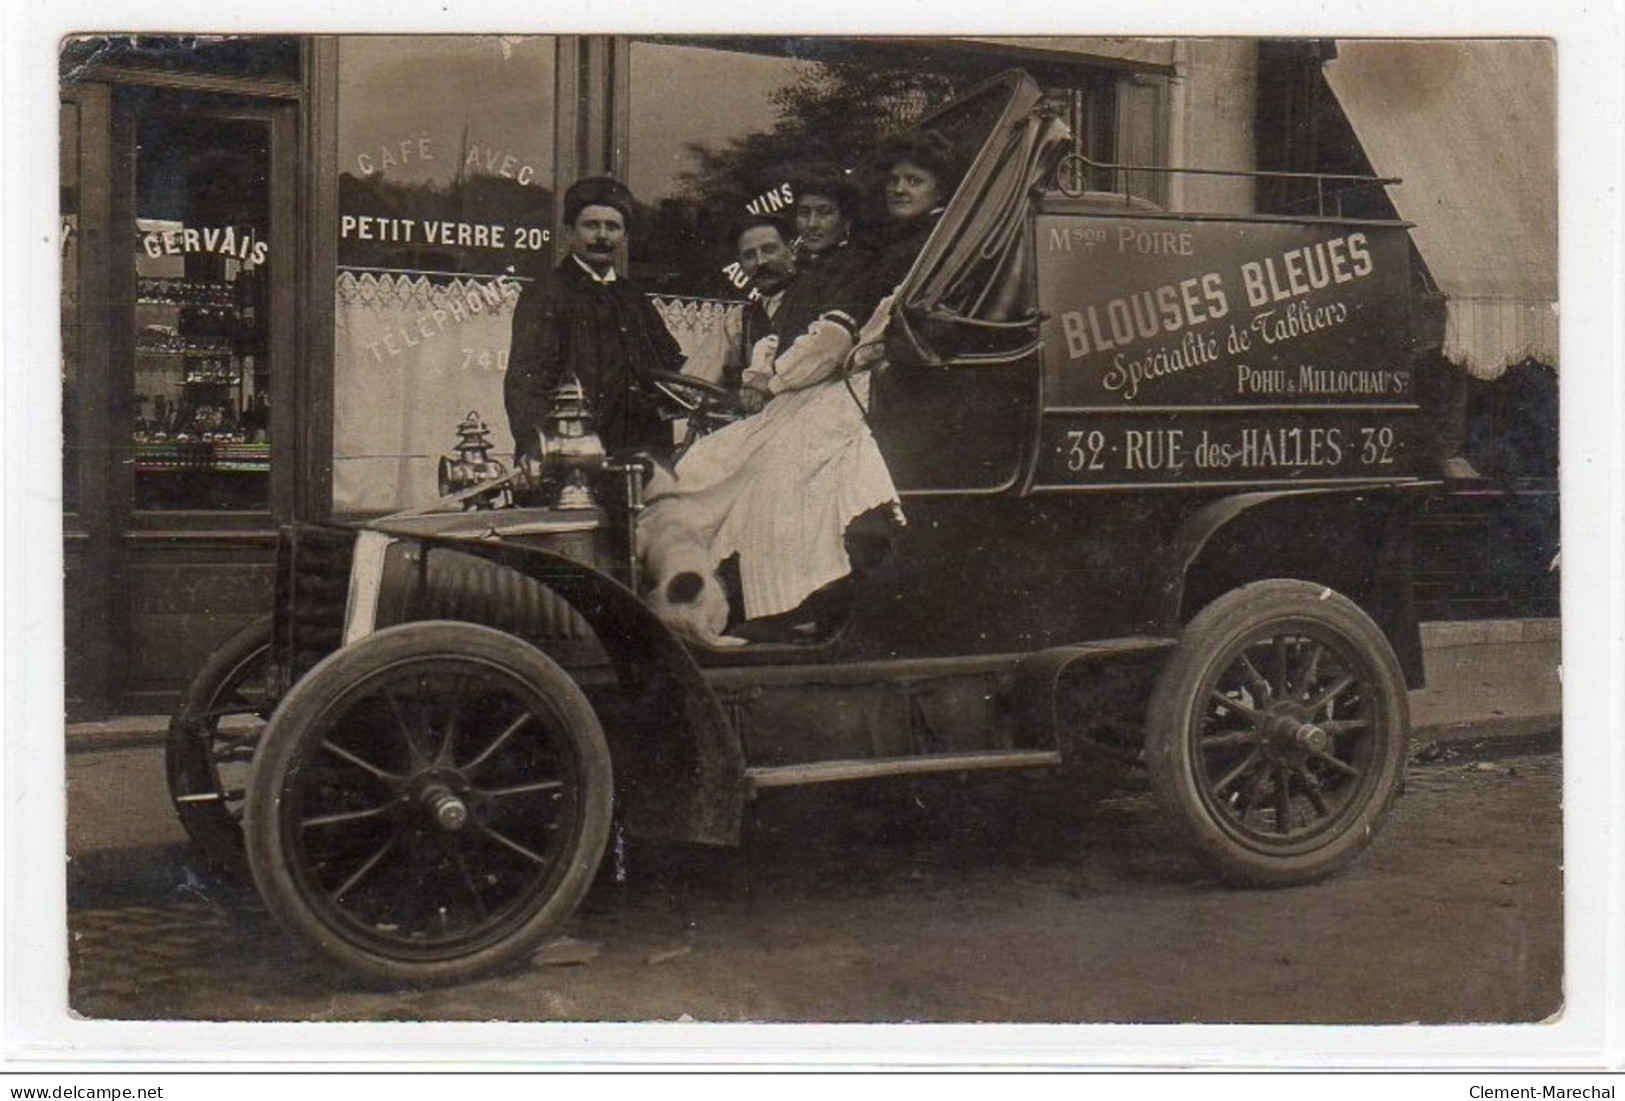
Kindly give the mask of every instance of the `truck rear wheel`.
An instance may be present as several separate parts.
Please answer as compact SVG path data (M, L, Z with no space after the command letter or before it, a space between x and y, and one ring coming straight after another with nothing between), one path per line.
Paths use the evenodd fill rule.
M285 695L263 737L250 782L245 823L248 856L256 885L276 918L326 956L362 974L399 985L458 982L519 958L566 921L588 889L603 853L612 815L612 771L603 731L587 699L562 669L533 646L497 630L464 623L420 622L384 629L334 653L310 671Z
M1226 880L1257 887L1308 883L1329 874L1357 856L1372 839L1400 789L1408 743L1409 714L1405 683L1390 645L1378 627L1353 602L1322 586L1295 580L1267 580L1232 590L1193 618L1153 690L1147 716L1146 756L1153 791L1161 805L1203 858Z

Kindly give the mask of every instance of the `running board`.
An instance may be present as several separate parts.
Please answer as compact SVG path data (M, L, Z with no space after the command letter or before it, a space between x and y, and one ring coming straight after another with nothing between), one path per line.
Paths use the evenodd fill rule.
M1052 767L1061 765L1061 753L1051 750L995 750L973 752L902 757L843 760L779 766L748 768L744 775L750 790L903 775L1009 768Z

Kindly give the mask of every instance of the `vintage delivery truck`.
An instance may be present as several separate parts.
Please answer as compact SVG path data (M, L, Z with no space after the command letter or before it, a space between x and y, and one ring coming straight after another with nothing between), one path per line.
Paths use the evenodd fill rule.
M1408 559L1411 501L1425 491L1410 328L1410 252L1404 224L1340 218L1330 206L1293 217L1172 212L1080 184L1090 166L1063 155L1067 134L1029 77L1011 72L925 120L976 157L897 297L865 414L900 493L907 524L894 534L889 567L860 577L847 619L819 638L712 649L676 638L641 599L635 524L647 462L595 449L579 408L566 408L530 474L495 465L478 424L465 427L463 453L443 464L442 506L347 527L299 524L281 532L274 616L231 641L203 670L175 716L168 753L171 791L187 829L215 858L251 877L279 922L337 963L388 982L452 982L520 957L564 923L590 887L615 821L635 836L735 844L753 797L764 789L916 773L1049 768L1143 778L1189 843L1222 879L1260 887L1303 884L1339 869L1368 846L1400 788L1408 735L1407 691L1423 678ZM662 377L673 410L704 426L727 415L728 396L680 375ZM519 484L548 489L542 505L512 506Z

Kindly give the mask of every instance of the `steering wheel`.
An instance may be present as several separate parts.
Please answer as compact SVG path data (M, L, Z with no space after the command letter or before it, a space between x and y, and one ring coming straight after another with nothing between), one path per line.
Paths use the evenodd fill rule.
M698 437L743 417L748 413L735 392L710 381L676 371L652 369L646 372L646 376L670 406L673 417L685 417L688 421L688 431L680 447L684 448Z

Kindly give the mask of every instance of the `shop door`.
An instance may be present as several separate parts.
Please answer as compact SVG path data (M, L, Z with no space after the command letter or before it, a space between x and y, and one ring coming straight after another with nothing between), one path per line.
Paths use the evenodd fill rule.
M65 420L68 465L83 502L69 531L80 540L78 591L68 593L71 655L79 630L80 669L69 677L70 707L88 711L162 711L217 644L269 607L275 525L290 516L296 421L291 403L295 319L293 314L295 119L293 105L148 88L113 88L109 116L106 244L96 270L79 272L79 284L101 309L79 304L79 321L103 327L104 356L76 364L73 398L77 425Z

